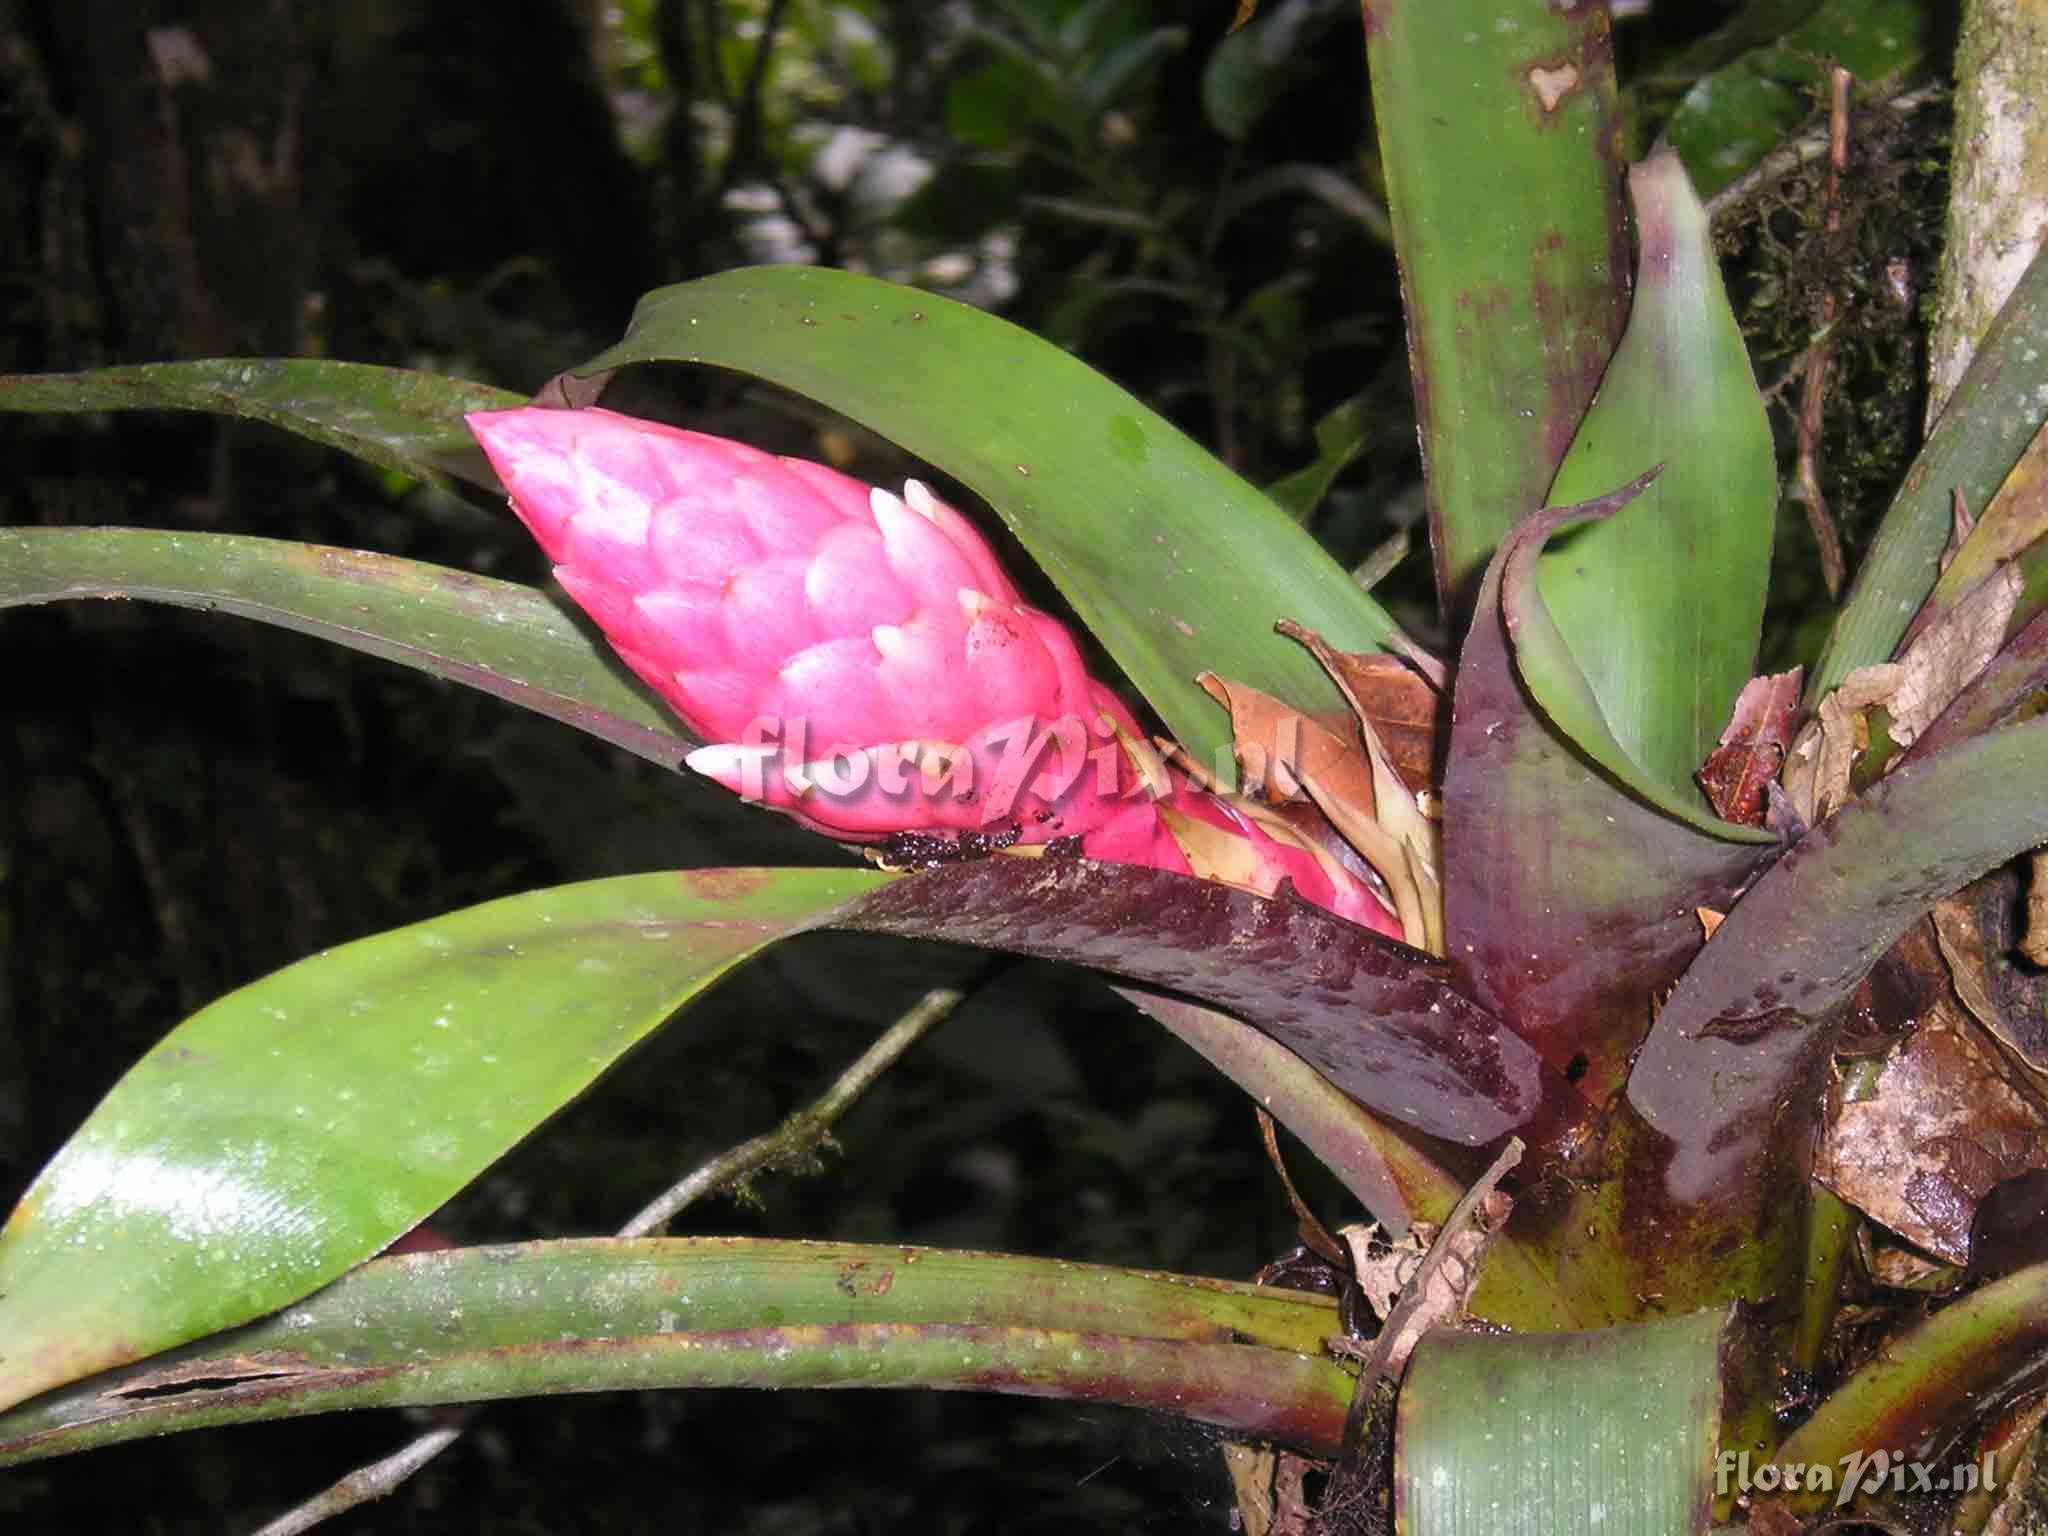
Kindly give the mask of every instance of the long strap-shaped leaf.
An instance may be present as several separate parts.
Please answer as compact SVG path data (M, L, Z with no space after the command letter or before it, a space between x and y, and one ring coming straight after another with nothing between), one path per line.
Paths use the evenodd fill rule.
M330 950L232 993L184 1022L127 1074L38 1177L0 1233L0 1405L263 1315L323 1285L411 1228L578 1094L690 997L765 944L823 922L888 877L864 871L741 870L641 875L568 886L497 901Z
M1497 1138L1540 1113L1545 1079L1537 1054L1452 985L1449 966L1297 900L1267 900L1223 884L1139 867L1049 857L1036 860L998 858L953 866L873 892L839 919L845 926L964 943L1082 964L1198 997L1260 1027L1370 1108L1440 1137L1474 1145Z
M1339 1446L1353 1379L1323 1349L1341 1327L1332 1301L1309 1293L1047 1260L909 1247L706 1238L666 1240L589 1240L448 1251L374 1261L285 1312L217 1339L81 1383L0 1418L0 1466L172 1431L356 1408L425 1405L561 1392L660 1387L915 1387L1020 1393L1144 1407L1327 1455Z
M667 767L676 768L692 744L676 721L618 666L611 653L543 594L533 588L410 560L330 547L228 535L91 528L0 528L0 608L80 598L131 598L224 612L314 635L476 688L584 730Z
M192 410L262 421L339 449L376 465L446 485L454 479L496 492L497 480L461 421L466 412L509 408L523 403L522 396L486 385L409 370L316 359L236 359L232 358L118 367L69 374L0 376L0 411L67 412L148 409Z
M1935 901L2021 851L2048 841L2048 718L2007 725L1902 766L1813 830L1743 897L1686 973L1663 1008L1630 1075L1627 1099L1651 1135L1641 1140L1652 1171L1602 1192L1618 1228L1663 1233L1656 1252L1638 1251L1646 1283L1679 1301L1723 1298L1689 1292L1743 1279L1743 1265L1718 1271L1708 1257L1753 1241L1784 1197L1782 1173L1803 1171L1842 1005L1873 964ZM1702 1259L1698 1266L1664 1264L1679 1248Z
M1464 1141L1483 1141L1529 1117L1541 1099L1534 1053L1446 985L1439 963L1297 902L1274 902L1189 877L1067 860L994 859L905 880L864 871L706 871L602 881L498 901L320 954L223 998L179 1027L128 1074L44 1171L0 1234L0 1404L243 1322L297 1299L401 1235L567 1102L695 992L766 943L823 924L970 942L1107 968L1234 1007L1366 1103Z
M1563 7L1541 0L1368 0L1365 8L1373 103L1401 271L1440 595L1447 613L1464 600L1492 551L1517 518L1540 505L1621 332L1627 305L1627 237L1620 195L1621 160L1609 20L1599 7Z
M1372 650L1397 632L1392 622L1283 510L1133 396L1058 348L996 317L935 295L843 272L779 266L735 271L650 293L640 301L625 340L574 372L584 377L637 362L690 361L737 369L786 386L862 422L964 482L996 509L1188 750L1226 782L1235 782L1227 717L1193 681L1207 669L1308 708L1336 708L1342 701L1305 651L1272 633L1275 620L1290 617L1319 630L1339 649Z

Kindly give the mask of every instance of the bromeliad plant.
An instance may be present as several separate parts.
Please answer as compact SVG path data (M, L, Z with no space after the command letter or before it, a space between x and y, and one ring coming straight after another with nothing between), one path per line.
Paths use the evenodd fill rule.
M1420 7L1369 7L1376 109L1404 278L1449 661L1427 655L1278 507L1129 395L1029 334L935 296L829 270L744 270L647 295L623 342L526 401L459 382L313 362L168 364L0 384L16 410L198 405L263 418L410 474L507 496L639 689L554 599L534 590L384 557L245 538L39 527L0 534L0 603L112 594L216 608L314 633L500 694L668 766L687 766L870 857L874 868L701 870L614 879L508 898L313 957L194 1014L126 1076L25 1195L0 1237L0 1455L20 1462L165 1430L294 1413L620 1386L918 1384L1067 1395L1173 1411L1289 1456L1340 1462L1319 1517L1327 1529L1376 1529L1383 1487L1406 1529L1700 1531L1715 1517L1782 1531L1837 1493L1803 1470L1912 1451L1974 1464L1984 1411L2045 1333L2041 1270L2021 1268L1895 1340L1867 1314L1848 1353L1835 1308L1858 1220L1850 1206L1882 1203L1838 1133L1851 1111L1834 1063L1851 1019L1898 1036L1962 1018L1921 928L1936 902L2048 840L2048 654L2034 442L2048 348L2048 265L2024 278L1904 485L1813 676L1753 677L1776 500L1771 438L1695 195L1672 157L1619 167L1604 18L1531 3L1452 50ZM1314 1236L1380 1323L1355 1330L1318 1294L983 1256L765 1242L603 1241L377 1257L723 972L786 936L825 925L951 940L1095 967L1290 1126L1410 1256ZM898 497L821 468L596 407L613 371L655 361L722 365L785 385L889 435L985 500L1038 561L1164 727L1155 739L1054 618L1027 605L969 519L913 480ZM1988 1181L1922 1147L1950 1202L1881 1212L1889 1226L1960 1265ZM1944 951L1981 983L1999 946L1951 911ZM2004 1036L2021 1100L2038 1103L2039 1029ZM1792 1381L1833 1388L1788 1439L1776 1414ZM1274 1460L1236 1458L1250 1511ZM1956 499L1984 514L1945 562ZM1990 986L1968 1006L2011 1023Z

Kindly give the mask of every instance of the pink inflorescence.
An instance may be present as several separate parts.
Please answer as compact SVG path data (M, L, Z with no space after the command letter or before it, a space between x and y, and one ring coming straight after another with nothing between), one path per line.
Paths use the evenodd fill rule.
M1291 879L1301 896L1386 933L1399 926L1368 888L1331 861L1278 841L1228 803L1128 750L1141 741L1136 723L1111 690L1091 677L1061 623L1024 603L986 543L964 517L913 479L899 497L808 461L770 455L743 444L604 411L530 408L473 414L466 419L566 591L595 620L622 659L708 744L688 756L690 767L831 837L865 844L901 833L974 833L1028 845L1077 837L1086 856L1188 872L1189 864L1158 806L1249 843L1254 886Z

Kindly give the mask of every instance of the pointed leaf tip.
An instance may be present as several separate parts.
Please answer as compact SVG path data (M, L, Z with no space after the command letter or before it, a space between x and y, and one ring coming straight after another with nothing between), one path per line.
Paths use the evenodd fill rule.
M1719 272L1706 214L1676 157L1664 152L1634 166L1629 176L1640 240L1636 290L1625 333L1550 490L1553 507L1597 498L1656 463L1664 470L1624 512L1561 539L1539 562L1540 593L1616 744L1615 760L1601 759L1632 791L1720 836L1717 820L1696 821L1700 800L1693 776L1715 744L1739 692L1751 675L1760 633L1777 497L1774 455L1768 421Z

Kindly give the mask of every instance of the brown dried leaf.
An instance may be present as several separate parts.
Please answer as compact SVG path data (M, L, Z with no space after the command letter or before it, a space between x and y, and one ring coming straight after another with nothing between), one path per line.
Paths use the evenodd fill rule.
M1850 778L1855 764L1871 743L1865 711L1894 697L1901 683L1901 669L1893 662L1856 669L1821 702L1817 716L1802 729L1789 752L1781 775L1784 789L1805 825L1813 826L1851 799Z
M1221 1448L1226 1470L1232 1484L1234 1499L1234 1525L1248 1536L1270 1536L1274 1526L1276 1503L1274 1477L1277 1466L1277 1454L1271 1447L1225 1441Z
M2015 973L2004 957L2010 936L1998 924L1997 913L2008 912L2013 880L2009 872L1995 872L1978 883L1939 902L1932 913L1933 926L1958 999L1967 1010L2044 1089L2048 1089L2048 1032L2041 1027L2039 988Z
M1813 1176L1844 1200L1922 1249L1958 1266L1969 1262L1971 1226L1978 1202L1996 1185L2018 1173L2048 1164L2048 1107L2005 1076L1996 1046L1956 1003L1943 998L1887 1062L1871 1096L1842 1106L1824 1135Z
M1998 651L2025 581L2018 566L2009 564L2000 567L1915 638L1897 660L1902 673L1896 695L1884 703L1893 720L1892 735L1901 746L1909 745L1985 666Z
M1343 733L1256 689L1204 671L1195 681L1231 714L1234 750L1246 795L1263 795L1271 801L1298 801L1307 797L1300 776L1304 771L1314 776L1325 791L1369 819L1376 813L1370 762L1349 721L1343 722Z
M1228 1442L1221 1448L1236 1498L1236 1513L1245 1536L1309 1536L1315 1528L1314 1512L1308 1502L1305 1486L1308 1473L1325 1469L1325 1465L1287 1451L1267 1446Z
M1416 1221L1400 1239L1388 1239L1372 1224L1355 1224L1340 1228L1338 1235L1348 1246L1355 1282L1374 1315L1384 1323L1415 1276L1440 1230L1434 1222Z
M1915 741L1997 654L2024 582L2017 566L2000 567L1959 605L1928 624L1895 661L1857 669L1827 698L1793 744L1782 773L1784 791L1809 827L1852 799L1851 774L1870 741L1867 710L1883 707L1889 717L1891 741L1901 749Z
M1717 815L1728 821L1754 826L1764 825L1767 786L1776 779L1784 763L1799 705L1803 667L1753 678L1740 690L1730 721L1697 777Z
M1369 1349L1362 1352L1364 1382L1383 1374L1398 1380L1417 1342L1432 1328L1457 1326L1463 1319L1487 1248L1506 1220L1513 1202L1498 1186L1502 1178L1520 1162L1524 1147L1519 1137L1511 1137L1485 1173L1467 1190L1432 1241L1422 1261L1408 1277L1396 1302L1383 1313L1383 1326ZM1352 1250L1354 1274L1370 1272L1369 1229L1353 1226L1340 1231Z
M2028 894L2020 952L2034 966L2048 968L2048 848L2035 851L2028 863Z
M1429 790L1435 783L1438 725L1444 697L1431 680L1405 659L1384 653L1346 653L1333 650L1315 633L1284 619L1275 629L1306 647L1341 689L1360 720L1374 732L1395 772L1411 793Z
M1391 729L1410 761L1410 773L1419 762L1426 786L1435 748L1435 723L1442 700L1429 681L1393 657L1335 653L1317 633L1285 619L1275 629L1304 646L1338 685L1352 707L1372 769L1376 815L1371 825L1344 807L1334 805L1312 774L1305 785L1331 820L1380 873L1394 896L1408 942L1433 954L1444 953L1441 836L1431 811L1423 805L1427 791L1404 774L1381 728Z

